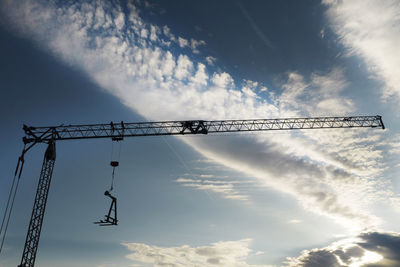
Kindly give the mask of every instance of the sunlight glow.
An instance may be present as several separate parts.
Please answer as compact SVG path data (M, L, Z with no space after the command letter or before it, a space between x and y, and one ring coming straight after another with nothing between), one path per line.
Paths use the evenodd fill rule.
M382 260L383 258L383 256L375 252L370 251L366 250L364 254L361 258L352 258L352 262L353 261L349 266L350 267L360 267L366 265L364 264L376 263Z

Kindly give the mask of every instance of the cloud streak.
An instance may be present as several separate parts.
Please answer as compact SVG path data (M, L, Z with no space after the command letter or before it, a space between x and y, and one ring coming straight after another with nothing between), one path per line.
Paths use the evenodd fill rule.
M123 243L124 246L133 253L127 255L126 258L136 262L153 264L153 266L174 266L178 267L195 266L203 267L208 266L233 267L231 266L242 267L269 267L266 265L253 265L246 263L246 258L251 255L251 250L249 247L251 239L243 239L236 241L222 241L213 243L209 246L190 247L186 245L177 247L167 247L153 246L141 243Z
M347 48L350 55L356 55L360 57L365 61L366 65L372 76L383 82L384 86L381 92L384 99L394 96L400 98L400 50L399 46L400 38L400 3L395 0L361 0L349 1L323 0L322 2L328 7L327 14L333 29L338 36L342 44Z
M249 199L248 196L242 193L238 192L234 185L244 182L234 181L230 181L219 179L215 179L214 177L208 178L210 177L204 178L200 176L198 179L184 178L180 177L175 181L186 187L194 188L200 190L204 190L214 192L220 194L227 199L233 199L237 200L246 201Z
M237 0L236 4L242 13L243 15L248 21L251 27L257 35L267 47L272 48L274 47L269 39L254 20L247 10L240 1L241 0Z

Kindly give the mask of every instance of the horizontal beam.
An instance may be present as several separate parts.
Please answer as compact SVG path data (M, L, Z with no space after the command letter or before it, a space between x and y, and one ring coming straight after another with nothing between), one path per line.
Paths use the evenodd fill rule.
M235 120L227 120L207 121L201 120L171 121L153 122L117 123L78 125L65 125L46 127L40 127L24 126L25 135L23 139L25 144L32 143L49 142L52 140L68 140L81 139L104 138L111 138L115 140L121 140L126 137L151 136L179 135L194 134L208 134L234 132L265 131L274 130L317 129L328 128L351 128L370 127L374 128L379 127L384 129L383 122L381 116L352 116L350 117L323 117L301 118L269 119Z

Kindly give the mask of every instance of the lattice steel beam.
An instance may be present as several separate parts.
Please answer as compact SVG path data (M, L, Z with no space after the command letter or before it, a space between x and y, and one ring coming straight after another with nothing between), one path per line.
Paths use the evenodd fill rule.
M23 140L25 144L32 143L48 142L51 140L65 140L78 139L101 138L113 138L117 139L126 137L143 136L177 135L192 134L206 134L222 132L255 131L280 130L303 129L340 128L371 127L379 127L384 128L381 116L352 116L350 117L325 117L303 118L269 119L241 120L228 120L208 121L200 120L178 121L148 122L126 123L122 122L118 123L79 125L64 125L48 127L29 127L24 125L25 136Z
M35 262L43 221L52 175L56 157L55 150L55 142L50 142L46 151L45 154L41 171L31 217L29 225L26 239L24 249L22 256L21 263L18 267L33 267Z

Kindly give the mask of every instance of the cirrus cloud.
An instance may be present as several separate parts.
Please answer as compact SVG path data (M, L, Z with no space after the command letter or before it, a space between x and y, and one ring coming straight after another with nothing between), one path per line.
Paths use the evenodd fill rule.
M400 50L399 46L400 38L400 2L395 0L354 0L350 1L324 0L321 2L328 6L327 14L333 29L350 54L359 56L364 60L372 76L382 81L384 86L381 92L384 99L387 99L392 96L400 97Z
M149 263L155 266L174 266L178 267L195 266L201 267L205 266L236 267L268 267L268 265L253 265L246 262L247 257L251 254L252 251L249 247L251 239L244 239L236 241L222 241L213 243L209 246L190 247L186 245L174 247L166 247L154 246L141 243L122 243L126 248L132 252L125 257L136 262L145 263Z

